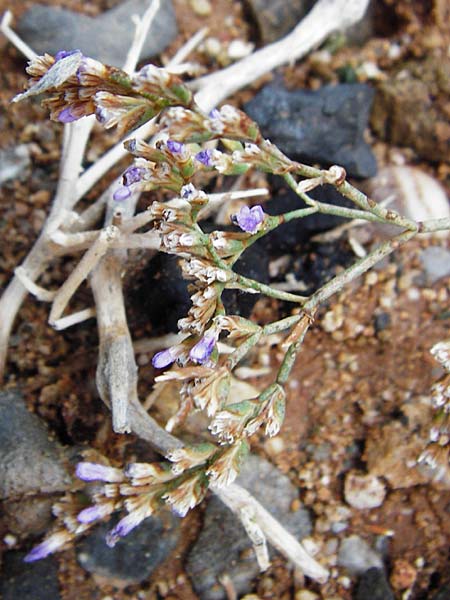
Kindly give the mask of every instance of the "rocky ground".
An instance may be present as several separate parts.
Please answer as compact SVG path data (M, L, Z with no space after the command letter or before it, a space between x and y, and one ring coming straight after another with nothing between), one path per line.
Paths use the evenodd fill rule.
M29 297L20 312L11 340L5 386L0 393L0 495L4 500L0 534L2 554L1 591L4 600L74 599L200 599L361 600L378 599L443 600L450 596L448 544L450 500L448 488L417 467L416 460L427 442L431 419L430 388L443 372L428 352L433 344L449 336L450 254L448 237L416 239L324 305L306 339L290 380L287 417L280 435L273 439L252 438L252 455L240 479L332 573L323 587L304 578L275 553L270 571L260 575L244 530L223 505L212 497L182 520L164 512L145 523L110 551L103 543L103 524L69 551L27 566L21 559L51 524L51 504L72 481L74 464L87 447L108 456L112 461L153 460L154 452L135 437L112 434L109 415L94 389L97 337L94 320L58 333L47 326L48 306ZM363 24L333 39L302 61L265 78L232 98L262 124L263 132L293 156L316 164L343 164L355 183L381 201L392 195L397 209L417 218L449 214L450 168L450 12L446 2L374 1ZM0 283L3 288L41 229L57 183L61 125L50 122L38 102L8 103L25 84L24 58L1 37L0 138ZM209 26L208 38L191 58L207 71L222 67L248 51L248 42L258 47L285 34L312 2L174 0L166 3L157 32L144 51L162 64L200 27ZM261 280L312 291L382 237L383 233L365 226L341 231L339 219L313 219L272 234L240 268ZM116 0L42 2L48 12L25 0L18 8L0 0L0 10L13 9L21 34L39 51L79 47L115 65L132 32ZM142 256L138 271L131 269L126 281L130 326L135 340L170 330L185 308L188 296L172 263L158 257L144 265ZM275 337L259 347L247 365L260 375L240 384L262 388L281 359ZM287 305L261 298L253 307L234 297L231 305L265 323L290 313ZM285 212L295 200L278 182L252 174L244 185L270 185L273 198L264 206L268 213ZM150 395L154 375L149 352L138 351L141 399ZM45 274L41 284L52 289L62 282L75 264L67 258ZM167 388L151 409L162 420L177 400L173 389ZM98 131L87 158L92 163L109 143ZM90 292L86 286L74 301L87 306ZM187 434L198 434L204 423L193 418ZM125 13L141 4L130 0ZM220 179L209 184L223 190ZM329 200L332 190L319 191ZM153 309L164 301L165 311ZM105 181L86 200L94 198Z

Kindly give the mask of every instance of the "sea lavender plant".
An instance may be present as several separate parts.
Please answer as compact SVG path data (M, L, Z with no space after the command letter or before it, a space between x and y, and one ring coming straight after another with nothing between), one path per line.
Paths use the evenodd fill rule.
M44 541L30 552L26 560L34 561L69 545L73 539L116 510L126 513L107 538L112 545L165 503L183 516L211 489L234 511L245 502L258 517L246 531L254 530L255 548L262 569L268 566L268 558L260 552L263 533L309 576L323 581L328 575L246 491L232 484L252 434L261 428L268 436L277 434L284 418L285 385L297 353L319 304L419 232L450 228L446 219L417 224L377 205L346 182L344 169L335 166L324 172L292 161L261 136L257 124L231 105L203 112L187 86L172 73L149 65L134 74L132 65L123 70L105 66L75 50L34 58L29 66L30 88L16 99L44 93L52 118L73 129L55 205L71 209L97 175L85 174L79 181L69 169L80 163L91 121L82 117L93 115L103 126L135 131L124 147L136 159L112 190L115 206L101 231L85 230L103 205L101 199L81 215L73 228L61 226L61 211L53 210L31 260L16 270L15 278L2 299L5 315L2 340L8 337L15 309L7 310L15 291L23 299L22 286L42 300L53 301L49 323L60 329L94 316L91 308L62 318L65 307L82 280L89 276L95 297L100 340L100 353L97 383L101 397L111 406L115 431L134 430L167 457L162 463L134 463L118 469L105 464L81 462L75 472L82 481L99 483L85 495L70 491L54 507L56 525ZM158 386L169 380L181 381L180 409L165 426L169 432L180 426L191 410L204 410L210 419L210 430L217 441L188 446L162 430L140 406L136 393L136 369L124 311L120 278L124 249L137 247L158 249L181 257L184 277L192 282L192 307L179 324L181 340L153 356L154 367L165 371L156 378ZM400 233L308 297L283 292L241 276L232 267L249 245L282 223L316 212L398 225ZM216 231L206 234L199 223L212 198L196 187L196 173L203 171L228 175L243 174L252 167L284 177L305 205L280 217L266 216L262 206L242 207L231 219L241 231ZM285 355L274 382L250 401L230 397L231 372L263 336L287 331L282 347ZM227 315L220 297L227 287L261 293L295 303L300 312L280 321L263 326L236 315ZM56 295L34 284L44 265L42 255L71 253L87 249L85 256ZM318 36L313 46L342 24L359 19L367 2L361 1L348 10L335 1L331 18L322 19L320 1L307 27ZM306 193L322 183L331 183L358 207L351 209L315 202ZM167 190L178 198L174 201L152 203L147 211L132 216L139 191ZM264 72L266 61L251 56L251 80ZM230 355L220 355L217 342L224 333L234 349ZM203 106L212 100L207 86L198 96ZM234 83L213 94L216 99L236 88ZM141 141L145 135L157 134L149 144ZM148 22L156 1L142 20ZM9 33L4 18L1 30ZM150 224L146 232L134 233ZM3 343L0 359L4 362Z
M98 521L119 510L126 514L106 537L111 546L165 503L182 517L203 499L209 487L230 486L249 447L248 438L261 429L267 437L277 435L284 420L286 396L284 388L299 348L320 303L419 232L449 227L448 221L416 223L378 205L347 183L344 170L337 166L321 171L291 160L262 136L257 124L237 108L227 105L206 114L197 106L188 87L177 76L149 64L132 76L116 68L106 66L75 51L37 57L27 68L31 78L28 90L16 97L15 101L43 93L52 118L65 124L92 115L107 128L117 126L126 133L154 118L156 137L149 143L131 137L124 146L136 162L125 170L113 196L118 207L138 191L168 190L178 198L175 203L153 200L137 226L150 225L140 239L157 233L159 250L179 257L183 276L192 283L191 308L178 323L182 341L153 355L153 367L164 372L156 377L156 384L172 380L181 382L180 407L167 426L170 431L179 428L192 410L203 410L211 420L209 430L217 441L170 448L163 463L130 463L122 469L83 461L75 469L79 480L99 482L88 506L81 506L76 495L70 492L54 507L58 522L53 532L26 556L32 562L64 547ZM281 224L318 212L397 225L401 233L383 244L308 297L284 292L237 274L232 267L250 245ZM243 174L252 167L283 177L305 205L278 217L268 216L260 205L242 206L232 219L239 231L202 231L201 215L209 196L196 187L196 173L206 171L229 175ZM284 358L274 381L252 399L229 398L231 373L264 335L288 331L283 344ZM221 298L225 289L237 289L251 293L259 292L298 305L298 314L264 326L237 315L227 315ZM435 402L443 416L433 431L431 445L421 458L435 468L439 462L436 454L448 453L448 378L435 387ZM356 208L339 207L313 200L306 192L323 183L330 183L355 204ZM123 221L108 233L110 241L134 228ZM233 352L222 356L218 349L218 340L225 334ZM123 246L133 245L128 237Z

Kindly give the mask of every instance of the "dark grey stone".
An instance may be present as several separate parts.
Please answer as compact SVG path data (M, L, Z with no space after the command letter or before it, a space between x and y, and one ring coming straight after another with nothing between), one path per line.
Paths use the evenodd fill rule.
M60 50L80 49L86 55L108 64L121 67L124 62L134 34L135 27L131 19L132 14L142 15L148 6L148 0L128 0L94 18L62 8L33 5L18 21L17 30L20 36L39 54L46 52L54 54ZM143 47L141 59L145 60L162 52L178 34L172 0L166 0L160 3L160 8L152 24Z
M344 167L350 176L364 178L374 176L377 169L375 157L364 139L364 132L367 126L373 97L373 89L365 84L345 84L325 86L316 91L302 90L290 91L278 84L270 84L262 89L245 107L248 114L260 125L263 135L268 138L290 157L310 164L316 162L326 167L336 164Z
M251 582L260 572L251 547L251 543L241 523L217 497L211 497L205 511L203 528L188 557L186 568L196 592L202 600L221 600L227 597L225 592L218 579L226 573L231 579L238 595L242 595L251 591ZM288 478L266 460L256 456L250 456L244 464L238 481L244 485L298 540L311 533L311 520L307 510L301 509L295 512L289 512L292 501L298 497L297 491Z
M95 527L89 535L77 545L77 557L82 567L91 573L108 578L112 584L122 585L142 582L149 577L158 566L166 560L179 541L181 520L168 511L162 511L157 515L146 519L134 530L116 544L114 548L107 547L105 540L106 533L119 521L117 516L108 522Z
M38 417L28 411L19 392L15 391L0 392L0 498L16 498L25 494L49 494L65 490L70 483L70 478L64 466L62 455L62 449L53 441L49 439L48 431Z
M286 0L248 0L247 4L255 23L256 23L261 40L265 44L273 42L289 33L305 15L316 0L291 0L287 3Z
M394 595L387 580L384 570L374 567L366 571L360 578L355 591L354 600L394 600Z
M43 560L32 563L27 563L23 562L26 552L11 551L4 554L2 569L2 574L0 577L0 592L2 600L60 600L61 596L59 591L57 563L55 557L50 557Z

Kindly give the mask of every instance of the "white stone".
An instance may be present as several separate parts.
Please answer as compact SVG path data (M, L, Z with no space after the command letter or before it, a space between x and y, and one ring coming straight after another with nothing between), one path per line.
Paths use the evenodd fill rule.
M347 503L355 508L362 510L369 509L381 506L386 496L386 489L384 483L378 478L369 474L350 472L346 476L344 488L344 496Z

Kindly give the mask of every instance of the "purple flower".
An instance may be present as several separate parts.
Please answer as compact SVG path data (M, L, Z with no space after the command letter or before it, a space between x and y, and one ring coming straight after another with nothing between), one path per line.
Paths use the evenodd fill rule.
M158 369L162 369L168 366L174 362L179 354L179 351L177 351L176 347L171 347L167 349L159 352L154 355L152 360L152 364L154 368Z
M82 510L77 516L77 520L81 523L88 524L101 518L105 516L104 510L102 510L100 506L95 505Z
M202 164L207 167L211 167L212 165L212 154L211 150L206 149L199 152L195 155L195 159Z
M221 117L220 111L216 108L213 108L209 113L209 117L212 119L220 119Z
M118 469L100 464L88 462L81 462L77 464L75 473L78 478L88 482L93 481L102 481L114 483L115 482L121 482L123 478L122 472Z
M127 150L131 153L133 153L136 151L137 147L137 143L136 139L131 139L126 142L126 146Z
M205 363L210 357L215 347L216 341L216 336L211 334L206 334L190 349L189 356L192 360L201 364Z
M244 231L252 234L258 232L259 226L263 221L265 217L264 213L260 205L256 205L251 208L247 206L243 206L237 214L232 216L232 221L234 222Z
M95 116L99 123L102 124L106 123L109 117L108 112L106 109L100 106L97 106L95 112Z
M113 548L119 539L119 538L124 537L138 525L142 521L136 518L136 516L131 513L126 516L127 517L122 518L112 530L107 534L106 538L106 542L109 547Z
M70 123L74 121L79 119L80 117L74 114L72 108L73 107L67 107L60 112L58 116L58 120L63 123Z
M135 183L140 182L145 174L146 170L142 167L130 166L123 174L123 182L124 186L128 187Z
M183 143L172 140L169 139L166 144L167 147L169 151L173 154L179 154L183 152L185 148L184 144Z
M24 562L33 562L45 558L49 555L63 546L68 540L67 532L60 532L55 533L45 540L40 544L34 547L24 558Z
M191 200L197 194L197 190L196 189L192 183L190 183L185 185L181 188L180 197L186 200Z
M55 62L57 62L62 59L75 54L78 53L82 54L80 53L82 52L78 49L77 49L69 51L63 50L58 51L55 56Z
M132 192L129 188L122 186L115 191L113 195L113 199L116 201L121 201L125 200L130 197Z
M45 541L40 544L34 547L24 558L24 562L33 562L45 558L52 553L52 549L46 541Z

